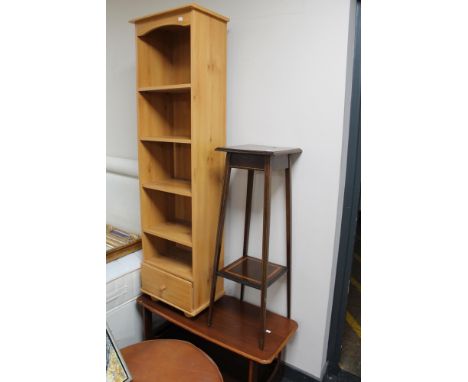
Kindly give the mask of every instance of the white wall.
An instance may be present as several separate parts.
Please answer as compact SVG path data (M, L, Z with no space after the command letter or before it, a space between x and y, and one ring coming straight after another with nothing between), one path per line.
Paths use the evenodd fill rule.
M117 227L128 231L134 233L140 232L139 193L139 187L138 178L125 175L119 172L115 173L108 170L106 174L106 222ZM136 159L131 161L136 163Z
M293 227L292 314L300 329L287 348L287 362L319 378L325 364L341 213L345 154L347 139L349 88L346 94L348 49L349 36L351 0L223 0L200 0L199 4L232 18L228 27L227 144L255 143L282 146L300 146L304 152L294 163L292 171ZM136 158L135 60L133 27L127 20L183 4L187 1L151 0L107 0L107 155L115 157ZM234 170L226 226L225 258L228 263L241 255L245 198L246 174ZM276 173L273 178L272 196L270 260L279 263L285 263L285 230L283 177ZM261 250L262 174L255 175L250 253L259 257ZM286 310L286 282L282 280L268 289L268 309L284 314ZM257 291L246 288L246 300L258 304L260 299ZM226 281L228 294L238 293L240 287ZM132 200L139 198L136 190ZM117 187L109 193L119 192ZM137 211L127 210L135 215Z

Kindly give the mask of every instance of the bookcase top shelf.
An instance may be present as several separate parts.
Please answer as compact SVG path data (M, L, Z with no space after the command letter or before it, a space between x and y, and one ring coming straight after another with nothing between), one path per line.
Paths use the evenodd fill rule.
M155 18L159 16L165 16L172 13L179 13L186 12L192 10L196 10L200 12L208 15L225 22L228 22L230 19L227 17L212 11L197 4L193 3L179 7L170 9L162 12L158 12L146 15L145 16L130 20L129 22L136 24L151 18Z

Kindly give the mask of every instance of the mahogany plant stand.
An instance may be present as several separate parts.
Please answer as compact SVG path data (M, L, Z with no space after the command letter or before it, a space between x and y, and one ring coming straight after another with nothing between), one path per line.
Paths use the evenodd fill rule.
M229 147L220 147L215 150L226 152L225 173L219 216L211 283L211 288L208 318L208 326L212 325L213 308L216 292L216 285L218 276L232 280L241 284L240 300L243 301L245 285L261 290L261 328L259 340L259 349L264 350L266 327L266 312L267 288L283 275L287 274L287 317L290 318L291 306L291 202L290 157L294 154L299 154L303 151L299 148L287 148L251 145L242 145ZM246 206L244 233L243 253L242 257L223 268L219 269L224 224L230 177L232 167L248 170ZM275 264L268 261L269 251L270 218L271 196L271 170L284 170L285 176L286 198L286 266ZM255 170L265 172L264 189L263 227L262 250L262 260L248 256L248 247L251 211L253 180Z

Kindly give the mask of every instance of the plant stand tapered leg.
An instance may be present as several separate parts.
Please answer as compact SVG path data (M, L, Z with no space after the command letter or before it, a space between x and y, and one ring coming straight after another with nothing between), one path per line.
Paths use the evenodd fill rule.
M213 269L212 273L211 286L209 307L208 322L208 326L211 326L212 322L213 307L216 290L217 276L219 265L220 256L222 244L223 233L224 223L226 211L227 198L229 190L229 185L231 169L230 162L230 155L229 152L226 156L225 167L225 171L223 187L221 198L217 232L215 248L215 254L213 262Z
M254 175L254 170L248 170L247 190L246 201L245 221L244 228L243 257L247 256L248 254L249 233L250 231L251 208L252 202L252 195ZM240 300L243 301L244 295L244 284L241 284Z
M262 271L261 294L262 331L261 332L259 345L262 351L264 348L266 325L266 311L267 289L267 273L269 249L270 218L271 196L271 167L270 158L265 158L264 181L264 204L263 227L262 250Z
M290 166L290 156L288 156L288 166L285 170L285 184L286 206L286 235L287 273L287 317L290 318L291 316L291 258L291 246L292 226L291 209L292 211L291 200L291 189Z

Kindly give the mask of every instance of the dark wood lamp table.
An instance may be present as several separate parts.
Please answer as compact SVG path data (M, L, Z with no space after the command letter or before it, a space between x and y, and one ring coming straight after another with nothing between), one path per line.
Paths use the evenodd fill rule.
M148 295L142 295L137 299L138 304L143 307L145 324L145 338L150 340L152 327L152 314L155 314L184 329L204 339L241 356L249 361L248 382L256 381L256 364L270 364L277 360L273 375L278 369L281 353L298 326L295 321L268 311L266 313L267 340L263 350L258 347L258 323L261 311L258 307L230 296L224 296L215 303L216 313L213 318L211 327L207 326L208 311L206 310L195 317L187 317L181 312L163 303L152 300Z

